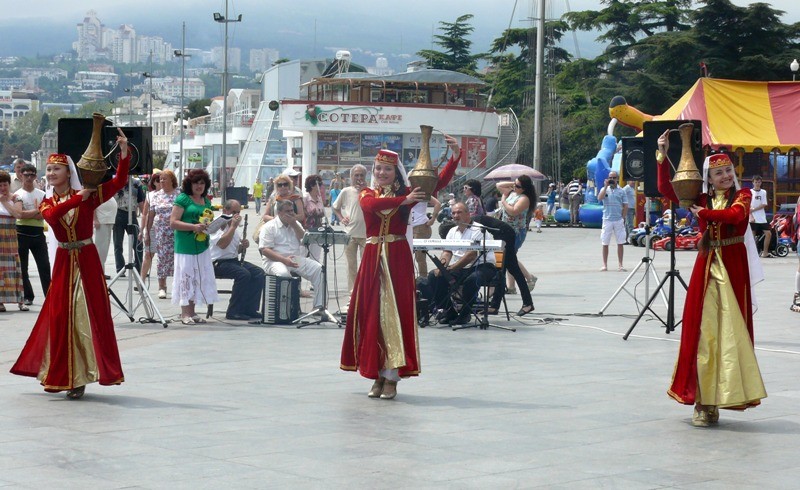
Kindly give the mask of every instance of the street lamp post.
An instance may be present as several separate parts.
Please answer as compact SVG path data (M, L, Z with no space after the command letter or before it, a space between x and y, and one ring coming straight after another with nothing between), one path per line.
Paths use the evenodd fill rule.
M220 184L222 201L224 202L226 198L227 179L226 170L226 154L227 112L227 94L228 90L227 86L228 68L228 24L232 22L241 22L243 16L240 14L234 19L228 19L228 0L225 0L225 16L215 12L213 16L214 21L220 23L224 23L224 46L223 50L224 64L222 85L223 105L222 154Z
M794 59L790 64L790 68L793 74L793 81L796 81L796 74L798 70L799 68L800 70L800 64L797 59Z
M128 94L129 104L129 126L133 127L132 98L132 91L130 88L126 88L122 90Z
M182 49L174 51L175 56L181 58L182 65L181 70L181 93L180 97L181 101L181 107L179 119L180 125L180 137L179 160L177 169L178 171L178 176L182 177L182 166L184 159L184 100L185 92L184 94L185 80L185 58L192 56L185 54L185 22L182 23Z
M152 80L153 76L151 72L143 72L142 76L149 79L149 100L148 104L149 118L149 124L151 128L153 125L152 102L153 98Z

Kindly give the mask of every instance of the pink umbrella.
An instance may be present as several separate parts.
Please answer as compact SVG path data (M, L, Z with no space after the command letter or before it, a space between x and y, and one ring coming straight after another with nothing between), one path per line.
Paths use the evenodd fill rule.
M527 175L534 181L538 180L539 181L547 179L545 175L531 167L519 164L507 164L494 169L483 178L487 180L501 181L506 180L513 180L522 175Z

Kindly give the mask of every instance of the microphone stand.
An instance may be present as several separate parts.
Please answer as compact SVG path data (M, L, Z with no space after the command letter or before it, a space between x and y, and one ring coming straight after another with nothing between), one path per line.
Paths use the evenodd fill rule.
M135 210L133 196L134 189L133 184L133 176L128 176L128 223L125 230L128 235L128 261L120 271L108 282L107 287L109 294L115 301L117 305L129 319L131 322L135 321L135 312L139 307L143 307L146 316L138 318L140 323L160 323L164 328L168 328L168 323L159 311L140 274L135 265L134 247L136 228L134 221ZM120 278L125 277L127 271L127 290L126 295L127 307L122 303L117 295L113 292L112 287ZM138 289L139 302L134 305L134 296Z
M482 285L484 298L483 303L483 311L482 315L475 314L477 321L474 325L452 326L453 331L469 328L477 328L485 330L490 327L509 331L516 332L515 328L493 324L488 321L489 283L487 282ZM486 264L485 258L487 254L486 241L486 237L487 231L494 231L498 233L499 229L488 227L479 223L472 222L471 226L480 229L482 234L481 243L481 252L476 260L477 263L482 257L484 258L483 265ZM476 267L478 267L483 264L477 264ZM501 280L505 280L504 276Z
M292 323L297 325L298 329L306 326L319 324L323 322L328 322L336 324L341 329L341 322L337 320L327 308L328 297L327 284L327 259L330 246L329 239L329 235L332 231L328 225L327 220L323 215L323 220L322 227L317 230L322 232L322 242L320 245L323 249L323 258L322 267L323 285L322 283L324 301L323 305L296 319ZM304 320L316 314L320 317L316 320L311 322L304 322Z
M623 340L627 340L638 323L646 312L649 311L664 325L667 334L671 333L683 320L679 320L676 324L675 317L675 300L674 296L675 288L675 278L679 281L686 291L688 286L681 276L680 271L676 269L675 248L675 205L671 202L670 230L669 237L673 245L670 250L670 268L658 285L656 289L650 297L631 326L623 336ZM668 299L666 320L662 318L650 307L664 287L667 282L668 290L667 297Z

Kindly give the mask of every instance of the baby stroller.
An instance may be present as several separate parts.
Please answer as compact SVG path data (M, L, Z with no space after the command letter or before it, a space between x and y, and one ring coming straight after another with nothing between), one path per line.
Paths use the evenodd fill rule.
M784 243L780 241L778 236L779 232L776 226L775 219L770 225L771 235L770 243L766 245L769 256L785 257L789 254L790 248ZM759 230L755 234L755 240L759 254L761 254L764 249L764 232Z

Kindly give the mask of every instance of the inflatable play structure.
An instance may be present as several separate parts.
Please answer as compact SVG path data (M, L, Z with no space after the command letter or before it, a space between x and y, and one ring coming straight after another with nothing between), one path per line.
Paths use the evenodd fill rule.
M611 117L606 136L601 141L600 149L595 157L587 162L586 166L587 174L587 181L584 202L579 211L579 219L584 227L600 228L602 224L602 204L598 202L597 197L599 189L612 170L619 171L620 158L615 158L615 153L618 157L618 142L613 133L617 123L642 131L644 121L652 120L653 116L645 114L629 105L622 96L617 96L612 99L609 108L609 113Z
M584 226L601 227L602 205L598 203L596 197L598 190L612 169L618 171L621 161L618 142L613 132L618 123L642 131L645 122L652 120L699 120L703 122L702 129L703 147L708 151L723 151L731 153L740 181L747 181L753 174L761 174L768 185L769 200L773 211L783 203L793 203L797 201L796 176L800 174L800 128L796 116L800 111L800 82L757 82L715 79L705 77L699 79L674 105L658 116L646 114L629 105L623 96L614 97L609 104L610 120L607 133L602 140L597 155L586 163L587 179L585 202L578 215Z

